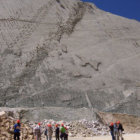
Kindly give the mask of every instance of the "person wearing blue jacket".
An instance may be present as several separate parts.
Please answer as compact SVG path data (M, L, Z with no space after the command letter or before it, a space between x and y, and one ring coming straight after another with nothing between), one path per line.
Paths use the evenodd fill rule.
M20 124L20 120L17 120L17 122L14 126L14 140L20 140L20 129L21 125Z

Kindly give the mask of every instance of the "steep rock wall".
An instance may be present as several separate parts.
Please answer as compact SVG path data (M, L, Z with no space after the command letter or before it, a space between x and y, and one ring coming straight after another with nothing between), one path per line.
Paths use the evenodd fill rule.
M140 115L139 109L140 107L139 93L140 81L140 68L139 64L140 52L140 23L136 21L126 19L100 10L91 4L81 2L80 0L40 0L42 1L34 0L1 0L0 5L0 78L0 106L9 107L59 107L80 108L84 107L89 108L93 111L94 109Z

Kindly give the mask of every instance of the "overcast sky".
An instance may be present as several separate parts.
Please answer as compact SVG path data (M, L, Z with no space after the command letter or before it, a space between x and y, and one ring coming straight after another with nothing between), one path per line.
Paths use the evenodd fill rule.
M98 8L99 6L99 8L112 13L125 17L132 19L135 19L140 21L140 0L82 0L85 1L93 2Z

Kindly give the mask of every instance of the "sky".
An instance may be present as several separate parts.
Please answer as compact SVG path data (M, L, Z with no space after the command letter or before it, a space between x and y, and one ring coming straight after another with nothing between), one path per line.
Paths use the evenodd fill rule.
M115 14L128 18L133 19L140 21L140 0L84 0L82 1L88 2L92 2L99 8L112 13Z

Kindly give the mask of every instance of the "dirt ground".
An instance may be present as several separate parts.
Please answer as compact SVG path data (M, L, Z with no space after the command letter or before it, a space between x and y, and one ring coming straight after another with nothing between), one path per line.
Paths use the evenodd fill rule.
M99 136L99 137L85 138L69 138L69 140L112 140L111 137L112 136ZM126 134L128 135L124 135L124 140L140 140L140 134L128 134L130 135Z

